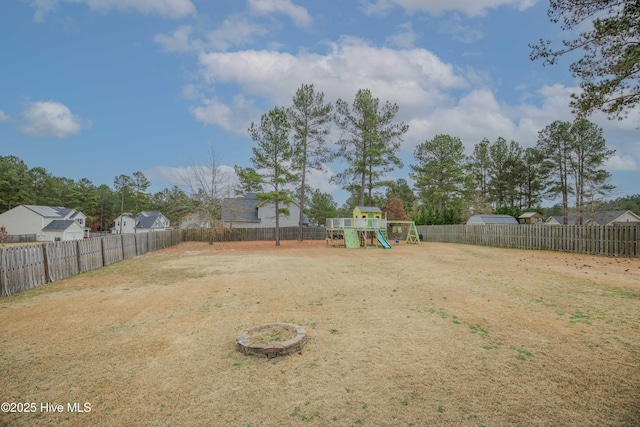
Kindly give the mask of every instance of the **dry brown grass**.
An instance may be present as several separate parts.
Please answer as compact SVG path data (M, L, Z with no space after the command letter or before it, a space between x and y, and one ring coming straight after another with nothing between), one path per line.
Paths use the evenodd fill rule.
M323 242L284 242L280 249L268 243L185 244L120 263L0 301L0 400L8 402L36 402L37 413L0 415L0 425L190 425L269 426L306 425L433 426L640 426L640 261L548 252L512 250L449 244L397 245L391 250L353 250L325 247ZM272 321L300 324L307 330L309 341L302 353L268 360L244 355L235 349L235 338L245 328ZM91 402L90 413L49 413L39 411L42 402L65 404L69 402Z

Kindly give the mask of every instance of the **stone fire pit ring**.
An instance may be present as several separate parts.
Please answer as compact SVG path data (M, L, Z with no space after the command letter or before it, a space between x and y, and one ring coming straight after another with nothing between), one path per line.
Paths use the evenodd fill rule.
M307 334L304 328L295 324L278 322L273 322L255 326L244 331L237 337L236 342L237 349L245 354L261 357L270 358L301 352L303 347L307 342ZM279 330L286 330L287 337L294 336L284 341L277 340L266 342L256 342L253 337L270 331L268 329Z

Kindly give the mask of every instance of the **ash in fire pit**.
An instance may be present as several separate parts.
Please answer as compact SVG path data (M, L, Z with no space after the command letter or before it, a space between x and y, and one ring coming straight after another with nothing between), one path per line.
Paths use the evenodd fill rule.
M300 352L307 341L307 335L305 329L297 325L289 323L282 323L276 322L256 326L246 330L241 333L236 340L237 348L245 354L270 358Z

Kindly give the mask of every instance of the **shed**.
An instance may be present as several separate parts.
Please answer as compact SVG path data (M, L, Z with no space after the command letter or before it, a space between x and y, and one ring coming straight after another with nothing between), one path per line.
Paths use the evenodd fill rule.
M543 218L541 214L537 212L527 212L519 216L518 220L520 224L539 224L543 223Z
M467 225L482 225L505 224L513 224L517 225L518 221L514 217L510 215L496 214L477 214L471 216L467 222Z

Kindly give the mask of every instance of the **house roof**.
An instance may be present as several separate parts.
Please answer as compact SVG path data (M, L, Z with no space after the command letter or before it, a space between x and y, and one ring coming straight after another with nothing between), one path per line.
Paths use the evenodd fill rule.
M477 224L481 223L486 224L518 224L517 220L513 216L509 215L497 214L477 214L470 217L467 224Z
M142 216L147 217L152 217L157 218L164 215L161 212L157 211L141 211L138 215L138 217Z
M357 209L361 212L371 212L382 213L381 209L377 207L373 206L357 206Z
M49 218L64 218L70 213L76 210L68 208L60 207L45 206L33 205L22 205L26 208L44 217ZM74 215L77 215L77 211Z
M42 229L44 231L62 231L66 230L70 227L75 224L79 224L74 220L53 220Z
M262 202L257 197L257 193L247 193L243 196L232 198L227 198L223 199L221 220L227 222L253 222L257 223L262 220L258 216L258 203ZM303 213L303 224L309 224L308 217ZM293 202L294 205L298 206L298 203Z
M536 216L540 216L542 215L537 212L526 212L519 216L519 218L530 218Z
M598 211L591 213L583 213L583 224L587 223L588 221L592 221L599 225L607 225L612 223L618 218L626 213L630 213L638 218L638 215L630 211L626 210L621 210L617 211ZM576 214L573 212L568 214L567 221L568 225L576 225ZM563 216L552 216L545 221L548 222L552 218L560 224L564 224Z
M153 227L158 218L164 217L163 213L156 211L143 211L138 214L136 221L136 228L147 228L149 229Z
M257 205L260 201L255 197L256 193L247 193L244 197L228 198L223 199L222 213L221 217L223 221L234 221L255 222L259 222Z

